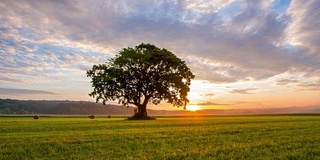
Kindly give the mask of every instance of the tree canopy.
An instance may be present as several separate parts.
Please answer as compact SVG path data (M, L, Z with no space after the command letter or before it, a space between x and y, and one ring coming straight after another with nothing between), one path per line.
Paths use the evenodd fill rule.
M125 48L118 53L115 58L109 59L106 63L102 64L94 65L91 70L87 70L87 76L91 78L93 90L89 95L96 98L96 102L102 101L103 105L107 100L119 100L119 104L127 105L132 104L138 107L138 111L135 117L140 118L147 117L147 112L146 108L148 103L158 104L162 101L164 101L178 107L185 107L189 101L187 95L190 89L191 80L195 77L186 64L186 63L169 51L168 50L159 48L151 44L143 44L143 43L133 48Z

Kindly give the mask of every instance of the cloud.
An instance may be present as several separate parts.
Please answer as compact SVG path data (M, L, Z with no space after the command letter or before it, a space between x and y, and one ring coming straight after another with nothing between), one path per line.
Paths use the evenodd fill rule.
M39 95L43 94L50 95L58 95L58 93L48 91L38 90L21 89L11 88L0 88L0 94L3 95L12 95L17 96L28 95L32 94L33 95Z
M291 85L303 89L316 89L319 79L320 81L319 14L320 1L312 0L306 2L286 0L278 1L226 0L207 1L173 0L130 0L106 1L102 0L86 1L77 0L61 1L36 1L30 0L18 1L2 0L0 4L0 56L1 82L23 83L34 84L40 81L46 84L55 81L67 81L72 83L75 79L86 81L85 70L90 69L93 64L102 63L116 54L122 48L134 46L143 42L153 43L158 46L168 49L184 60L196 76L196 80L203 80L211 83L222 84L241 82L254 82L267 80L285 74L294 77L299 73L304 80L300 82L297 78L275 81L279 85ZM254 89L234 89L230 93L250 94Z
M296 86L303 88L300 90L315 91L319 91L320 89L320 81L315 81L317 82L302 83L301 83Z
M303 11L298 12L295 6L303 2L295 2L280 11L276 11L281 2L252 1L248 0L240 1L178 1L174 0L168 1L140 1L134 0L129 2L124 0L113 2L97 0L93 2L79 1L42 1L35 3L31 1L25 1L23 6L19 1L3 1L2 14L5 19L4 33L9 35L9 24L15 24L11 35L19 34L16 44L20 43L19 38L33 42L39 42L46 39L59 46L64 44L75 47L82 44L92 49L101 47L113 48L119 50L124 47L136 45L141 42L150 42L173 51L179 55L188 62L198 79L210 81L216 83L231 83L240 81L261 80L290 71L295 72L308 70L313 73L319 71L320 62L316 61L317 55L311 54L311 50L317 50L317 35L307 33L304 29L311 25L313 34L318 30L317 15L319 13L316 9L319 3L315 1L304 4ZM309 47L295 46L287 42L290 27L291 27L290 36L294 38L299 37L297 41L303 38L304 43ZM57 58L66 64L73 64L77 62L74 55L67 53ZM305 25L299 27L292 27L292 25L303 21ZM85 55L77 54L82 56L84 63L89 64ZM210 64L199 63L203 58L207 60ZM15 48L11 47L10 52L20 52ZM188 56L197 61L191 61L187 59ZM219 66L208 66L211 64L219 64ZM25 35L25 31L33 33ZM59 8L59 12L52 8Z
M293 79L281 79L277 80L277 85L283 86L292 87L297 91L316 91L320 90L320 80L306 81L299 80Z
M202 94L199 96L206 97L213 97L217 94L211 93L205 93L207 94Z
M286 86L292 84L300 83L298 82L300 81L293 79L280 79L276 81L277 85Z
M4 82L15 83L27 84L28 82L23 80L15 79L7 77L0 76L0 82Z
M249 91L254 91L258 89L256 88L248 88L246 89L234 89L231 91L230 92L230 93L237 94L253 94Z
M319 41L320 41L319 24L320 20L319 19L320 13L318 9L320 6L320 2L316 0L312 0L312 1L305 2L297 1L293 1L288 13L293 17L293 21L292 22L288 28L287 34L288 38L288 42L298 46L306 48L310 54L314 54L318 56L320 56L320 52Z

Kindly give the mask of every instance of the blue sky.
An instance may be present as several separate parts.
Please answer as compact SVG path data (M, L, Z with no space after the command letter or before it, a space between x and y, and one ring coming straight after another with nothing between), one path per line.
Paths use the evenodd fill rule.
M94 64L103 63L117 53L123 48L132 47L141 43L151 43L171 51L186 62L196 76L192 84L189 96L192 105L198 105L204 108L254 108L300 106L313 106L320 105L320 26L320 1L314 0L267 0L263 1L247 0L156 0L121 0L117 1L101 0L84 1L80 0L59 1L3 0L0 5L0 98L29 99L39 99L94 100L88 96L92 89L90 82L85 73Z

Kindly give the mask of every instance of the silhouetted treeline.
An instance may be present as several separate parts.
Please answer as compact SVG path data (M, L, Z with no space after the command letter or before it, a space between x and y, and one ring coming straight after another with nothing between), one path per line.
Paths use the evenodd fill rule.
M106 115L110 114L114 115L133 114L133 108L131 107L128 108L124 106L112 105L104 105L97 103L92 102L76 101L49 101L45 100L41 101L29 100L20 100L4 99L0 99L0 113L3 114L98 114L102 115L102 114Z

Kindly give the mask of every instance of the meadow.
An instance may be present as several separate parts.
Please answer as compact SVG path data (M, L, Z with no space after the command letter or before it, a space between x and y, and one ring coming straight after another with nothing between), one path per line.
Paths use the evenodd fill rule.
M165 117L158 117L157 120L140 121L130 120L124 120L124 118L114 118L98 117L94 119L90 119L87 117L41 117L37 121L30 117L0 117L0 159L117 159L320 159L320 115L260 115L258 116L241 116Z

